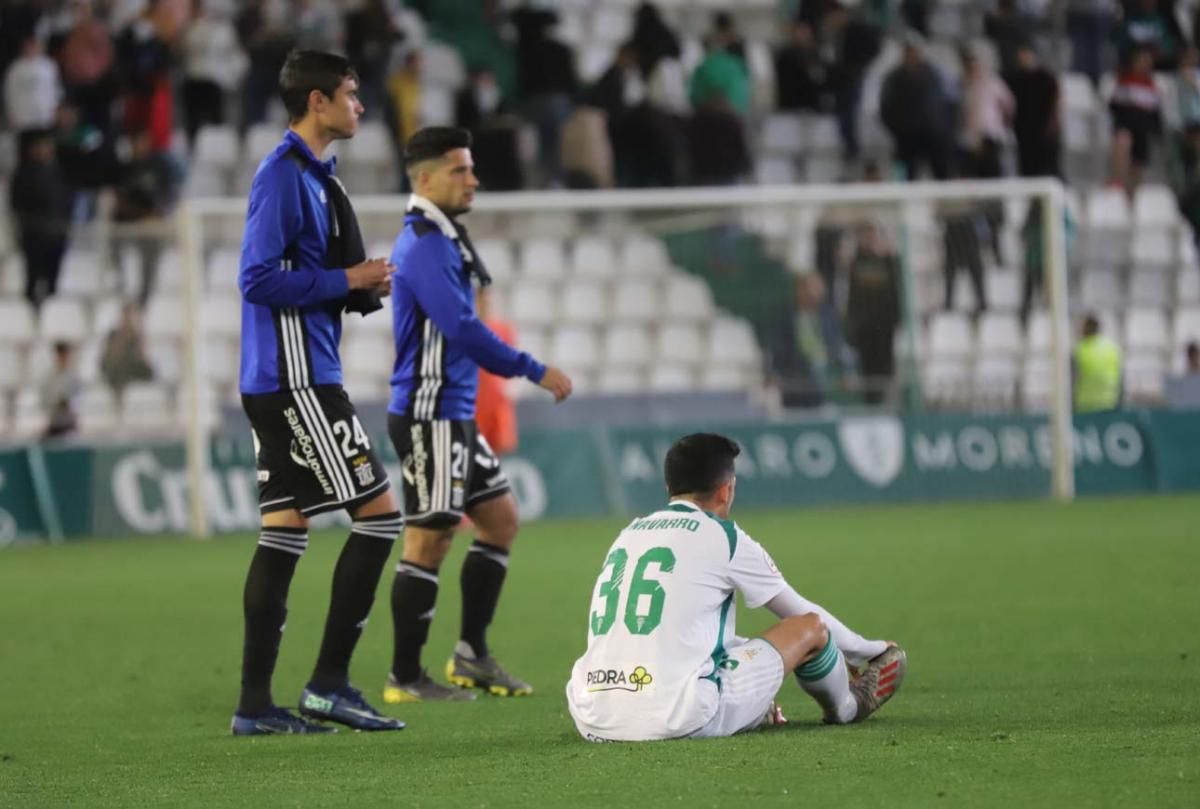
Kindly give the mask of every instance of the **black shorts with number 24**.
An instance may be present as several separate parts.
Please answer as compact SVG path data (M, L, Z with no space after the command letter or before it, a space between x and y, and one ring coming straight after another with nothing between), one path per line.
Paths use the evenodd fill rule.
M389 413L388 431L401 464L401 486L406 524L429 528L444 528L457 524L467 509L510 491L510 485L497 457L472 420L420 420Z
M243 407L250 421L255 441L260 512L265 513L295 508L307 517L338 509L353 510L371 500L387 489L389 482L385 469L375 453L348 397L340 385L323 385L265 394L242 395Z

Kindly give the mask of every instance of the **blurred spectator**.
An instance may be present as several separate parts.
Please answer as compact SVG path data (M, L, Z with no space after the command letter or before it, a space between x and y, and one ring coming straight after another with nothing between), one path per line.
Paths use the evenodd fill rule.
M636 8L633 33L630 43L636 55L639 69L644 76L652 76L661 60L667 59L680 60L681 50L677 36L666 24L656 6L649 2L643 2Z
M859 156L858 119L865 76L870 66L879 54L882 46L881 29L868 19L861 10L853 12L840 3L831 3L831 9L824 19L819 32L823 50L827 52L826 86L832 93L845 161L856 161Z
M1020 309L1020 317L1023 327L1027 322L1035 297L1044 291L1045 277L1044 216L1041 198L1033 198L1030 203L1021 232L1024 251L1022 297ZM1064 205L1063 222L1068 258L1074 245L1075 223L1068 207Z
M1173 148L1168 150L1167 175L1169 183L1175 195L1181 214L1188 223L1192 232L1193 243L1200 249L1200 123L1194 123L1173 135Z
M560 183L560 132L571 111L577 86L573 52L569 47L551 36L550 29L558 20L553 12L534 11L527 8L513 14L518 33L516 58L519 93L526 115L538 130L538 161L542 186L552 186Z
M860 375L863 381L864 400L869 404L880 404L885 398L895 372L895 336L902 318L901 289L901 271L898 258L881 229L872 223L858 227L856 252L849 265L849 288L847 301L845 333L850 344L858 352Z
M998 0L995 8L984 15L984 33L993 44L999 60L999 68L1002 73L1008 73L1017 68L1017 53L1024 43L1032 41L1035 31L1035 22L1020 6L1017 0Z
M164 220L172 211L177 201L183 178L180 168L171 155L155 150L150 133L141 133L133 138L133 155L131 161L122 167L120 179L115 190L114 221L118 226L112 240L114 265L119 266L117 259L126 245L133 247L139 255L143 279L138 299L142 306L146 304L155 286L165 230L169 225Z
M1114 340L1102 334L1099 319L1095 314L1088 314L1083 321L1080 341L1076 345L1073 355L1073 392L1074 410L1078 413L1100 412L1116 409L1121 402L1123 362L1121 349Z
M387 74L394 46L406 41L406 33L400 24L398 15L393 14L386 0L366 0L359 7L348 12L345 21L345 43L347 56L354 65L359 78L359 96L369 114L388 121L389 125L393 122L387 90Z
M519 122L512 114L494 74L490 69L485 68L472 71L469 81L456 95L456 124L471 131L473 138L472 152L476 162L475 172L485 189L503 191L519 190L523 184L518 147L518 132Z
M38 36L30 34L23 40L20 56L11 63L4 77L4 94L5 110L9 126L20 135L50 128L54 125L56 110L62 98L62 88L57 64L45 53L42 41Z
M712 29L706 37L706 44L708 48L719 48L737 59L748 72L748 67L745 41L737 30L735 21L731 13L726 11L717 11L712 18Z
M615 179L617 184L624 187L658 187L675 185L680 174L679 156L687 150L679 144L679 128L672 114L649 102L637 52L632 43L624 43L618 50L614 62L584 96L584 103L603 110L607 117L607 128L612 147ZM659 61L659 70L671 60L663 59Z
M174 18L176 10L171 0L149 0L143 11L116 38L116 56L124 105L122 125L124 134L148 133L151 146L156 152L169 150L173 133L174 121L171 69L172 65L171 41L181 27Z
M825 375L827 364L827 351L822 335L820 311L826 293L824 284L817 274L810 272L796 275L793 300L785 304L769 345L771 371L775 377L782 396L782 404L786 407L817 407L824 403L826 395Z
M39 0L5 0L0 6L0 75L4 75L13 61L19 57L25 40L30 36L38 33L38 24L44 12L44 3Z
M975 178L997 178L1003 175L1002 152L1010 137L1009 127L1014 115L1015 102L1012 94L1005 82L973 52L965 48L962 53L963 78L961 143L964 151L963 174Z
M1003 77L1011 90L1015 106L1013 128L1017 143L1018 169L1022 177L1060 176L1061 134L1061 99L1059 81L1056 75L1040 64L1036 52L1031 44L1024 42L1017 51L1016 68Z
M880 104L881 120L895 141L896 156L904 166L908 179L919 179L923 165L929 164L936 179L948 179L952 142L949 130L947 93L941 75L925 58L918 43L911 39L904 45L903 62L888 74L882 88Z
M727 50L732 40L715 34L710 41L707 54L692 74L689 89L689 100L694 109L698 110L702 107L713 102L725 104L740 117L748 114L750 103L750 78L744 62Z
M1150 160L1152 141L1161 134L1161 96L1154 79L1152 53L1145 49L1137 49L1131 53L1128 66L1119 73L1109 104L1113 122L1113 139L1111 157L1111 183L1124 188L1131 198L1140 182L1142 171Z
M249 66L241 87L241 107L240 124L243 130L263 121L270 102L277 97L279 75L288 53L294 45L296 38L294 23L286 4L272 0L246 0L241 5L235 23L240 43L248 58Z
M1200 344L1194 341L1188 343L1185 348L1185 375L1192 376L1200 375Z
M565 183L568 188L579 189L612 188L615 183L615 159L607 127L608 123L607 115L600 107L589 104L585 101L576 107L564 125L561 135L561 160Z
M106 381L119 397L127 385L133 382L153 380L154 372L147 358L141 323L141 312L138 306L127 303L122 310L120 323L107 336L101 361L101 371Z
M900 0L900 14L906 26L924 37L928 37L929 33L928 18L930 0Z
M295 48L304 50L341 51L343 38L343 21L339 9L327 0L293 0L292 16L295 22L296 37Z
M246 68L245 57L237 40L237 34L231 22L223 17L215 16L207 10L206 0L193 0L193 18L182 39L184 70L183 94L184 114L189 141L193 141L200 126L224 124L225 120L226 95L235 89Z
M986 308L981 234L987 229L985 207L974 201L965 202L950 201L940 203L938 212L943 224L944 292L945 310L953 310L955 291L955 281L958 271L964 268L968 271L976 300L975 315L983 312Z
M516 410L508 391L508 380L494 375L480 368L477 398L476 421L481 435L497 455L506 455L516 451L518 444L518 432ZM476 290L476 311L478 316L502 341L511 346L517 345L517 337L515 329L511 323L498 317L492 306L492 294L489 287L483 287Z
M119 176L120 167L113 139L92 123L84 121L75 107L65 104L58 109L56 125L57 155L64 176L74 195L74 212L72 219L82 222L91 220L95 212L97 192L102 188L113 184Z
M733 185L744 179L750 171L752 164L743 121L720 96L710 96L709 100L697 106L688 124L687 133L691 183L695 185L708 186Z
M395 127L400 143L406 142L421 126L422 63L421 51L415 49L407 51L404 55L400 69L392 73L388 78L387 88L395 123Z
M56 158L54 137L50 131L28 133L21 146L20 160L11 181L9 207L15 219L16 231L25 265L26 279L25 297L36 307L55 293L62 261L68 241L72 204L72 194Z
M1168 95L1163 104L1163 117L1173 135L1179 132L1200 124L1200 68L1198 68L1198 53L1196 49L1189 47L1181 54L1173 82L1168 85Z
M94 14L92 0L73 0L70 8L73 20L58 51L67 98L72 105L78 109L82 123L92 126L108 137L112 136L112 106L117 94L114 45L108 26Z
M48 418L48 424L43 437L47 439L59 437L73 432L77 429L78 421L74 402L80 391L81 385L78 374L74 366L74 349L69 343L59 342L54 345L54 366L49 377L41 385L41 399Z
M1111 0L1065 0L1066 12L1066 27L1071 46L1072 69L1088 76L1094 85L1098 85L1103 74L1109 69L1108 46L1117 22L1117 4Z
M1118 37L1120 62L1127 62L1136 50L1147 50L1151 53L1153 70L1169 71L1175 68L1180 50L1185 40L1176 18L1173 0L1124 0L1122 19Z
M789 41L775 53L776 95L777 107L782 110L798 110L821 111L825 108L824 98L825 90L825 72L811 27L805 22L797 20L791 24Z

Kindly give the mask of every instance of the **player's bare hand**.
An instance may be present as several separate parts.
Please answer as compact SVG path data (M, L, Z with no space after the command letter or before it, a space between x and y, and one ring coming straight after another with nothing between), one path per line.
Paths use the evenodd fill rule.
M390 287L390 276L395 268L382 258L374 258L349 268L345 271L350 289L377 289L386 282Z
M561 402L570 396L573 386L569 377L561 370L552 366L548 366L539 386L551 392L554 396L556 402Z

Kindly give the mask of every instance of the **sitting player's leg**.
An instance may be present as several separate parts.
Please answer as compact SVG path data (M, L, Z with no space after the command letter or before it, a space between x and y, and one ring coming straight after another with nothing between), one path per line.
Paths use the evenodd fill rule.
M393 663L384 690L385 702L393 703L431 701L447 701L472 699L474 695L441 684L431 679L421 663L422 650L427 640L434 613L439 586L439 570L451 545L457 516L446 515L426 525L406 525L401 559L397 565L391 596L394 633Z
M461 573L462 617L460 639L447 666L447 677L451 682L466 688L476 687L501 696L520 696L532 693L532 685L506 672L491 654L486 639L487 630L493 620L507 571L509 556L519 525L517 503L496 464L488 470L476 470L475 474L491 474L493 485L467 505L467 512L476 530L476 537L464 561Z
M301 697L301 711L309 716L341 722L360 730L390 730L403 728L404 723L378 713L349 682L349 663L370 612L379 580L403 523L391 490L386 490L364 504L352 509L352 527L334 571L329 608L318 658L313 674Z
M822 708L827 722L838 724L854 721L857 711L857 704L850 688L849 675L844 658L820 616L814 613L785 618L761 636L778 650L783 658L786 670L795 672L801 686Z
M821 618L838 648L852 665L859 666L883 653L888 648L888 642L881 640L869 640L850 629L822 606L806 599L789 586L774 598L767 606L770 610L780 618L815 613Z
M287 613L287 598L296 565L307 546L308 535L307 520L294 508L263 513L260 535L249 569L243 592L244 638L240 695L232 726L234 735L257 735L271 733L298 733L329 732L330 728L306 721L274 705L271 684Z

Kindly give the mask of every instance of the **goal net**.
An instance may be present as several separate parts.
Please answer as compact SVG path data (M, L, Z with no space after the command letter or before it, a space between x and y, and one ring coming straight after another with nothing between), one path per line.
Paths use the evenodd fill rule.
M684 403L714 396L739 397L764 418L782 419L849 410L1033 412L1050 419L1053 495L1066 499L1074 494L1070 456L1069 343L1064 191L1052 179L981 182L781 186L628 191L483 194L464 222L494 281L488 293L491 312L515 325L518 346L571 374L577 394L618 408L624 397L668 397ZM177 297L159 296L150 302L145 324L151 338L170 336L182 345L177 415L187 434L191 530L200 535L211 529L205 507L207 468L215 453L244 451L248 434L237 396L240 308L237 277L245 199L192 199L180 210L178 234L183 286ZM368 317L346 316L342 347L346 389L359 409L382 414L393 360L390 307ZM387 256L404 216L404 196L354 197L369 256ZM540 396L533 386L513 385L515 396Z

